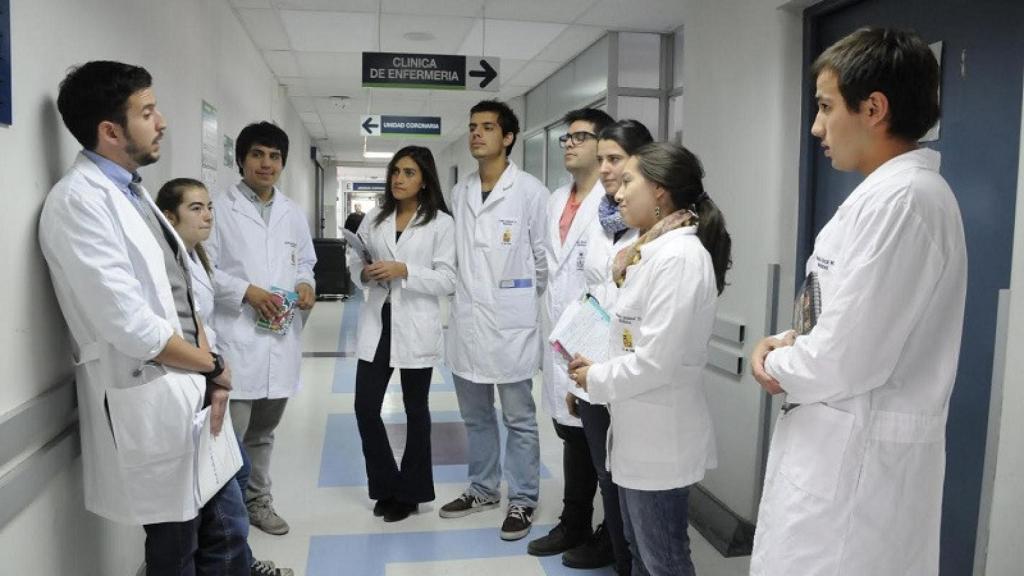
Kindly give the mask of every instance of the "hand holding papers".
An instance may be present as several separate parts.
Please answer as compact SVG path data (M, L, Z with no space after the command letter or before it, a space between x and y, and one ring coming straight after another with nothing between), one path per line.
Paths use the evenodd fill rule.
M231 425L230 414L226 413L221 433L215 437L211 431L211 410L209 405L194 416L193 435L196 448L195 457L195 498L200 505L205 505L227 482L231 481L242 465L241 453Z
M294 317L296 307L300 296L295 292L276 287L272 287L270 291L277 305L278 313L273 319L268 320L260 315L257 319L257 327L280 335L286 334L291 324Z

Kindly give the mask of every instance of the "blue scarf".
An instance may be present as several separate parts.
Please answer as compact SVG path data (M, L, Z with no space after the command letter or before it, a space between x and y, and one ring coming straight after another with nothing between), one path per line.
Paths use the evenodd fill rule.
M613 235L628 228L620 213L618 204L611 198L604 194L599 205L599 220L604 230Z

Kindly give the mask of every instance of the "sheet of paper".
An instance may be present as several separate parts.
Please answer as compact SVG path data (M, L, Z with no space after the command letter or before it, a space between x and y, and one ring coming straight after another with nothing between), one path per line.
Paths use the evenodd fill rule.
M372 263L372 258L368 249L358 235L346 229L342 229L343 236L347 243L348 248L354 251L363 261L364 265Z
M557 322L548 339L557 352L570 359L577 353L596 363L607 360L609 355L610 317L593 297L589 297L570 303Z
M220 434L214 438L211 431L211 411L209 406L196 414L193 427L196 446L196 500L201 505L205 505L227 482L231 481L242 465L241 453L234 434L229 413L226 413Z

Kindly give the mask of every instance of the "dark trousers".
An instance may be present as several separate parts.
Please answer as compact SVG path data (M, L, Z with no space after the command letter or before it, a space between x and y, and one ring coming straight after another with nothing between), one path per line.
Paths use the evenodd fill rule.
M431 501L435 498L432 473L431 442L430 444L431 422L428 399L432 368L400 369L404 405L407 420L406 443L400 468L397 466L381 415L383 399L394 368L389 367L390 353L391 308L389 303L385 303L381 310L382 328L381 337L372 363L360 360L357 367L354 407L365 460L370 498L376 500L394 499L411 504Z
M147 576L249 576L251 559L247 543L249 520L238 483L230 480L201 510L197 517L185 522L173 522L145 525L145 556Z
M623 521L619 499L618 488L614 483L611 473L606 466L607 431L610 426L610 417L607 407L603 405L594 405L582 400L577 400L577 409L582 422L600 489L605 512L604 525L612 544L617 574L629 574L632 562L630 551L623 531Z
M688 503L689 487L655 491L643 491L620 487L619 492L624 521L624 530L633 554L632 576L695 576L696 572L692 563L688 527Z
M597 478L592 461L590 449L583 429L579 427L565 426L553 420L556 433L563 442L563 468L564 478L563 509L560 522L569 530L583 530L588 531L592 530L593 508L593 501L597 491Z

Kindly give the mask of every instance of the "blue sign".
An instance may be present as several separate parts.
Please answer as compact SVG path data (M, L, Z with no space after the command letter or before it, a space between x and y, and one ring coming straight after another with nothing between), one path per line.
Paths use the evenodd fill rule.
M383 193L385 190L385 182L352 182L352 192L378 192Z
M362 117L360 135L365 136L441 136L441 117L377 115L367 115Z
M12 124L12 93L11 60L10 19L10 0L0 0L0 123L8 125Z

